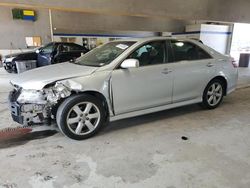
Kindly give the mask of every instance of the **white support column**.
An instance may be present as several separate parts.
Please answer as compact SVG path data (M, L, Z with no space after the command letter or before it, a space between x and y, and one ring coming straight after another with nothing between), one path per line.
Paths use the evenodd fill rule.
M50 8L49 11L49 19L50 25L51 39L52 43L54 40L53 33L53 29L52 16L52 12Z

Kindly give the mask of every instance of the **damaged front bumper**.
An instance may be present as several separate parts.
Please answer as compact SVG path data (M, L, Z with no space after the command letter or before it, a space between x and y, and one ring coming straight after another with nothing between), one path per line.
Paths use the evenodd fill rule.
M37 124L48 123L48 121L50 118L50 108L46 107L46 105L42 104L22 104L18 103L15 99L16 91L12 91L9 96L9 105L11 113L12 119L16 122L23 125L28 125Z
M54 115L52 113L53 108L57 105L59 100L63 98L68 97L71 93L67 88L59 84L54 85L54 86L37 91L38 90L22 90L22 88L16 88L10 92L9 97L9 104L11 112L11 115L14 121L18 123L23 125L42 124L46 124L50 123L51 119L54 119Z
M11 102L10 105L11 115L13 120L18 123L21 124L25 123L24 122L24 119L22 115L21 117L21 112L20 108L21 109L19 104L15 102Z
M39 124L48 123L50 118L50 110L46 110L44 105L34 104L19 104L16 102L11 102L10 105L12 119L16 122L20 124L25 125ZM42 110L37 110L35 109L39 108Z

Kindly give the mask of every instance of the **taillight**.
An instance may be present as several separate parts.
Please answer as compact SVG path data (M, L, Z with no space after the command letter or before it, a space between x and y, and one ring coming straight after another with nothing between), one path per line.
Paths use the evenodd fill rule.
M235 61L232 57L231 62L234 68L238 68L238 65L236 61Z

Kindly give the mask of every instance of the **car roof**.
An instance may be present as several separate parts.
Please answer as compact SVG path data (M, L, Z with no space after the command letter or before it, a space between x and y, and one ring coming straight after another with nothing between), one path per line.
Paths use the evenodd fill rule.
M115 42L126 42L130 41L137 42L144 42L156 40L166 40L170 39L168 40L172 39L179 40L188 41L192 41L197 42L197 40L186 38L181 38L170 36L162 37L164 36L158 36L156 37L150 37L134 38L130 38L115 40Z
M170 37L143 37L139 38L128 38L116 40L114 41L136 41L134 42L145 41L154 40L163 39L163 40L168 38Z
M55 44L71 44L80 45L72 42L71 42L52 42Z

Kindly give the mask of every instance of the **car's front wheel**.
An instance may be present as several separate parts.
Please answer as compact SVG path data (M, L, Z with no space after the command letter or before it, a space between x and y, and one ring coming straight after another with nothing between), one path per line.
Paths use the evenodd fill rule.
M203 107L207 108L208 109L213 109L219 106L221 103L223 99L224 95L225 86L223 82L219 79L214 79L208 84L204 91L203 96L203 101L202 103Z
M17 68L16 62L13 62L12 69L12 70L14 73L18 73Z
M12 69L6 66L4 66L4 68L8 73L12 73Z
M82 94L81 95L77 95L70 97L63 102L59 107L57 113L56 118L58 126L62 133L70 138L77 140L82 140L90 137L97 133L104 124L105 122L105 109L103 106L102 102L98 99L90 95Z

